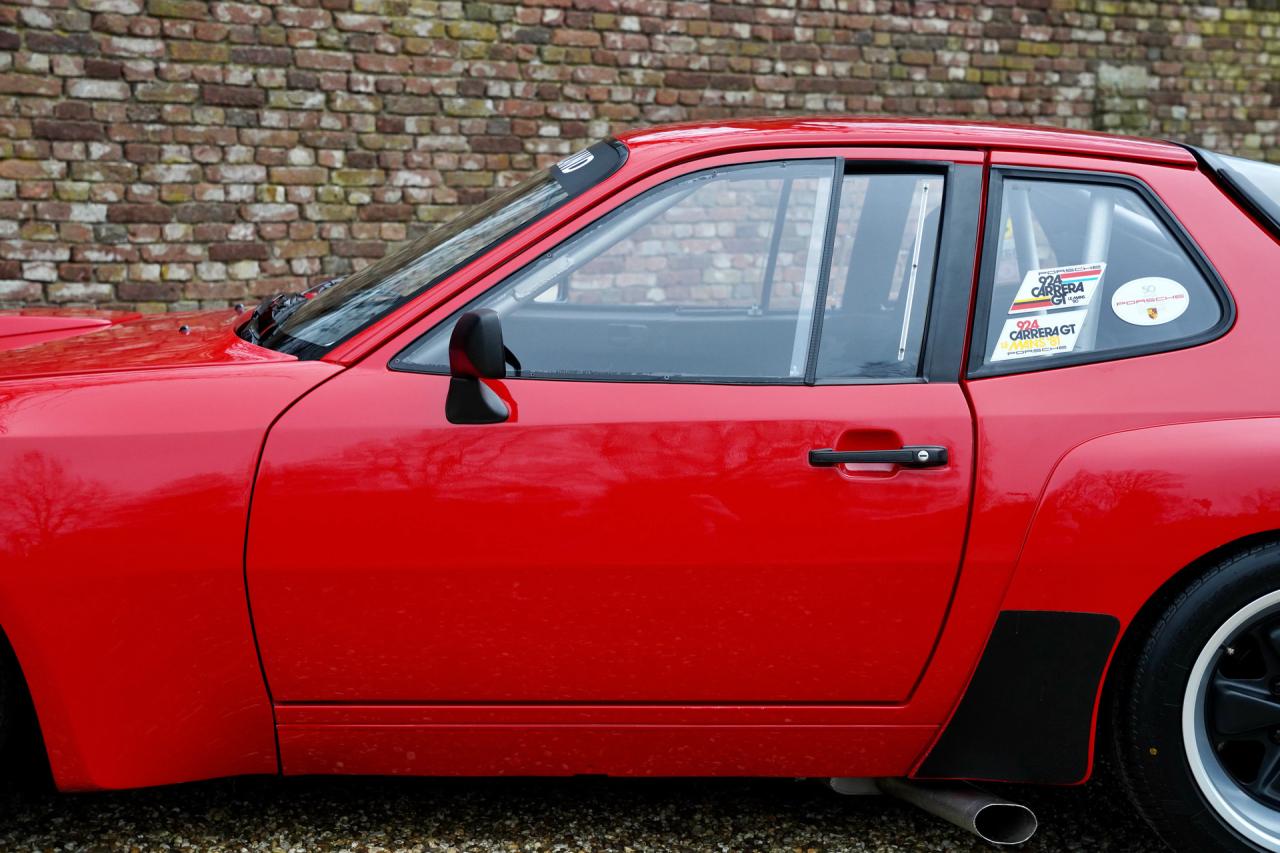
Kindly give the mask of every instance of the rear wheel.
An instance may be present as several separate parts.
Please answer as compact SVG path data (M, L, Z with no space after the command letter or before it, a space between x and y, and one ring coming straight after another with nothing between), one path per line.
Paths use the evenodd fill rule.
M1120 662L1114 691L1113 724L1117 765L1138 807L1169 845L1180 851L1280 851L1280 543L1272 543L1241 553L1211 568L1188 586L1159 614L1127 661Z
M22 701L27 698L21 688L22 677L15 658L7 643L0 639L0 762L3 762L0 771L7 771L13 762L15 751L13 732L19 725L21 715L29 703Z

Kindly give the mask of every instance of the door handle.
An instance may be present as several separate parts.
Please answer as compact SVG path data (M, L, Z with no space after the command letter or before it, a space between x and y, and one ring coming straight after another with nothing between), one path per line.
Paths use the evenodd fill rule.
M843 464L861 464L870 463L893 464L906 468L925 468L946 465L948 461L948 452L946 448L938 446L906 446L899 449L875 450L842 451L831 449L813 449L809 451L809 463L816 467L831 467Z

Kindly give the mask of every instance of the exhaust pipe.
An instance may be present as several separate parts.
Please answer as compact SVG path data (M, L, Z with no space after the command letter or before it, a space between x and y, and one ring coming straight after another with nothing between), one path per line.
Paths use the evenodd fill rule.
M883 793L914 805L965 830L994 845L1017 845L1027 841L1035 834L1039 823L1031 809L1023 805L1007 801L968 784L916 782L899 778L882 778L875 781L877 786Z

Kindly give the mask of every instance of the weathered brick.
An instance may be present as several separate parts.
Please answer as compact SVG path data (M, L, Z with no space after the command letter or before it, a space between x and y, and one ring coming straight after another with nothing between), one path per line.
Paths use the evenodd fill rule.
M50 178L58 177L59 173L64 172L67 167L63 164L45 160L24 160L10 159L0 161L0 178L12 178L21 181L43 181Z
M108 222L117 223L163 223L171 221L173 217L173 211L169 206L162 204L126 204L115 204L108 206L107 213Z
M62 34L49 32L29 31L25 38L26 46L29 50L47 53L96 54L99 47L90 33L72 33Z
M175 206L175 213L177 221L185 223L233 222L238 218L236 206L232 204L212 202L194 202L196 203L180 204Z
M210 244L208 250L210 260L224 262L244 260L266 260L270 255L269 249L265 244L250 242L226 242Z
M39 283L21 280L0 280L0 300L34 303L42 302L43 290Z
M332 178L335 183L341 186L360 186L364 187L371 186L381 183L386 174L379 169L341 169L334 172Z
M241 214L246 221L253 222L283 222L297 219L299 215L298 209L295 205L279 203L258 203L244 205L241 210Z
M89 12L106 13L112 13L122 15L135 15L142 11L144 7L143 0L77 0L77 5Z
M202 167L196 164L151 164L143 167L140 176L141 181L158 184L179 183L192 183L200 180L202 175Z
M33 124L33 133L38 138L57 140L73 140L77 141L102 140L107 138L103 127L99 122L51 120L36 120Z
M264 105L266 101L265 91L257 87L243 86L231 86L211 84L207 84L201 87L201 98L205 104L225 106L255 107Z
M336 240L331 242L331 247L340 256L356 258L380 258L387 252L387 245L379 241Z
M335 51L315 50L298 50L295 54L294 60L299 68L317 70L345 71L351 69L353 62L351 55Z
M272 183L291 185L307 185L322 184L326 182L328 177L328 170L322 167L295 167L283 166L269 169L269 178Z
M54 97L61 93L62 82L56 78L40 75L16 73L0 74L0 94L39 95L47 97Z
M326 241L298 241L294 240L283 245L280 252L280 257L286 259L293 259L307 257L322 257L328 254L329 246Z
M145 103L149 102L172 103L192 103L197 100L200 90L195 84L181 83L144 83L135 87L135 95L137 100Z
M401 222L409 220L413 213L413 206L406 204L366 204L359 209L359 219L366 221L392 221Z
M147 0L147 12L156 17L172 18L203 19L209 16L208 3L201 0Z
M90 58L83 59L85 76L94 78L107 79L118 79L124 77L124 64L118 61Z
M230 52L231 61L248 65L257 65L279 67L288 67L292 60L292 53L288 48L254 45L232 46Z
M53 105L53 114L55 118L77 121L88 121L93 119L93 105L81 101L61 101Z
M73 98L96 99L123 100L129 97L131 91L129 86L126 82L119 80L79 79L67 82L67 94Z
M192 41L171 41L168 45L169 56L175 61L182 62L226 63L230 56L231 49L227 44Z
M256 278L259 276L261 268L258 261L252 260L240 260L232 262L227 265L227 273L229 278L239 280L244 280Z

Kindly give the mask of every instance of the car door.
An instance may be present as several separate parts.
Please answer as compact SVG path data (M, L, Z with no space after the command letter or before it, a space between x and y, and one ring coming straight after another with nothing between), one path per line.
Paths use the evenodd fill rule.
M287 702L897 702L909 697L934 646L957 576L967 524L973 464L971 414L958 382L978 226L980 154L856 150L836 157L781 150L687 164L631 185L605 208L586 212L290 408L271 429L254 495L247 558L251 605L273 698ZM452 424L445 418L448 337L459 314L481 308L495 310L519 370L488 383L510 410L500 424ZM816 451L900 451L896 462L851 462Z

